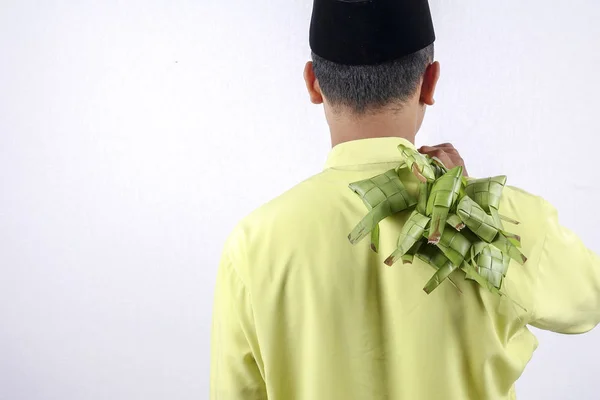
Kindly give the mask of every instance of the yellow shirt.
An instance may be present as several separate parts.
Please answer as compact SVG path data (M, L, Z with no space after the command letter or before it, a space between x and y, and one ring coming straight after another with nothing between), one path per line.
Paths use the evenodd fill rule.
M507 229L522 236L523 252L530 260L523 266L512 262L503 289L528 312L466 280L460 270L451 275L463 294L446 281L429 296L421 290L435 271L417 258L412 265L385 266L383 262L395 249L399 232L409 213L402 213L382 221L380 253L372 253L368 238L353 247L346 236L368 211L358 196L348 189L349 183L369 178L398 166L401 159L397 144L413 145L400 138L363 139L338 145L331 151L325 170L250 214L236 228L226 243L218 274L214 307L211 367L211 400L360 400L515 399L514 386L537 346L537 341L526 325L564 333L584 333L600 322L600 260L572 232L559 225L555 209L543 199L507 186L499 212L522 223ZM408 170L401 178L416 196L417 181Z

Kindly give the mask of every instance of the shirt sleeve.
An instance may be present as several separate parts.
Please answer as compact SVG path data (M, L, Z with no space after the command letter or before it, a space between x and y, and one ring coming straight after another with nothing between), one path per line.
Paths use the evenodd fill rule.
M568 334L575 334L584 333L594 328L600 321L600 258L583 244L581 240L570 230L560 225L556 209L544 201L546 220L546 234L539 260L535 288L533 319L531 325L541 329Z
M260 357L258 342L256 337L252 307L250 294L237 272L228 254L224 253L218 269L214 303L211 348L210 400L266 400L267 398L262 369L259 365Z

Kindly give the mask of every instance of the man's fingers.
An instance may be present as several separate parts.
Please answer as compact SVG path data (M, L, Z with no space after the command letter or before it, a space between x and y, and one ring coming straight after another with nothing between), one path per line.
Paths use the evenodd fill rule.
M444 143L440 144L431 146L423 146L421 147L430 148L454 148L454 145L450 143Z
M422 146L418 151L431 157L435 157L439 159L447 168L451 169L457 166L463 166L463 175L468 176L464 161L457 150L449 143L444 144L435 146Z
M423 146L419 148L419 152L424 153L428 153L437 150L437 147L431 146Z
M446 151L446 153L452 161L456 167L456 165L459 165L464 166L464 161L458 152L454 153L447 153Z
M452 144L448 143L438 145L434 146L422 146L419 150L419 151L424 152L428 152L433 151L437 149L441 149L449 153L455 154L459 154L458 151Z
M448 154L441 149L436 149L426 154L430 155L431 157L435 157L439 159L446 167L450 169L456 166L454 162L449 156Z

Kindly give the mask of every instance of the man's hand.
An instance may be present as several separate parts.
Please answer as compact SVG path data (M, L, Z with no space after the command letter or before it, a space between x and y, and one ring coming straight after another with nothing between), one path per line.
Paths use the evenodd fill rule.
M438 145L434 146L422 146L419 150L420 153L428 155L431 157L436 157L443 163L446 168L451 169L457 166L463 166L463 174L468 177L468 173L463 160L459 153L452 144L448 143Z

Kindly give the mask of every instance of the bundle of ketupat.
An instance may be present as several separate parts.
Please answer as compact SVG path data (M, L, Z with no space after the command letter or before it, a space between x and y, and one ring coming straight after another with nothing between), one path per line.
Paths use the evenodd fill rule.
M481 179L469 179L463 176L463 168L459 166L449 170L438 159L423 155L401 144L399 148L405 160L398 168L366 180L350 184L350 188L361 197L369 212L349 235L350 242L354 244L371 234L371 248L377 253L379 245L379 222L394 214L405 211L412 211L400 234L397 249L386 259L385 264L391 266L401 259L405 263L411 263L417 257L435 268L436 272L423 289L429 294L447 279L451 281L450 276L453 272L460 269L466 274L466 278L474 281L494 293L505 295L501 290L511 259L523 264L528 260L520 251L520 238L505 231L502 220L518 225L518 222L500 215L498 209L506 180L505 176ZM410 169L420 182L418 198L411 196L400 179L398 172L404 168Z

